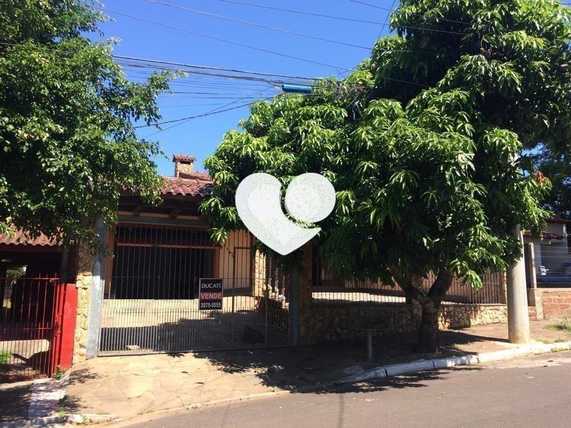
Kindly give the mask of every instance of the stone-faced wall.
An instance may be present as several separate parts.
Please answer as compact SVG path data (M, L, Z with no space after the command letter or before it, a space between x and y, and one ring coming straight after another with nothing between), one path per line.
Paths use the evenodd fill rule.
M76 285L78 289L78 297L77 314L74 350L74 364L86 359L86 352L88 333L88 323L90 300L90 290L92 282L92 265L93 257L89 250L83 246L78 249L78 273L76 279Z
M404 304L378 304L374 305L363 303L353 303L349 304L337 303L313 303L309 312L305 318L304 339L307 343L313 343L333 341L352 338L365 335L367 329L373 329L377 335L387 335L407 333L415 331L419 324L419 316L418 309Z
M254 296L260 297L265 295L265 291L267 286L266 269L266 256L260 251L256 249L254 256L253 272L254 278Z
M346 339L364 335L368 329L373 329L376 335L391 335L415 332L420 324L420 308L416 306L396 303L382 303L378 304L364 303L328 303L314 302L304 319L305 325L303 330L305 335L304 340L308 343L314 343ZM448 304L443 306L440 317L440 328L461 328L478 325L507 322L507 310L505 305L482 305Z
M440 316L440 328L463 328L473 326L507 322L507 306L500 304L444 304L442 308Z

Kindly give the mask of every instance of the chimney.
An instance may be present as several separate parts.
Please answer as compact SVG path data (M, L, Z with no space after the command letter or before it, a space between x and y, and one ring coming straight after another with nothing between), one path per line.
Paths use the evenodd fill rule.
M193 164L195 160L193 156L181 154L173 155L173 161L175 165L175 178L184 178L185 175L192 175Z

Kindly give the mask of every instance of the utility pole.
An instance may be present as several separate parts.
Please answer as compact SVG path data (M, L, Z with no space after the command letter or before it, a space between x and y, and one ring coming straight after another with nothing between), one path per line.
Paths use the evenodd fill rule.
M528 343L530 339L529 314L527 294L525 266L523 247L523 235L519 225L514 228L514 234L521 244L522 254L518 260L511 266L507 273L507 296L508 324L509 340L513 343Z

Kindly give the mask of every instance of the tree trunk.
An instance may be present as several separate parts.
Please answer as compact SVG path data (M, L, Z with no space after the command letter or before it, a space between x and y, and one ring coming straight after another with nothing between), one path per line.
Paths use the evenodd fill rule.
M434 353L438 351L439 345L439 333L438 318L440 306L440 302L436 302L429 298L428 298L423 302L420 305L422 313L421 316L421 321L418 333L417 352L424 353Z
M439 345L439 313L442 301L452 284L453 276L448 270L442 270L438 274L428 293L419 286L422 277L415 275L404 275L392 274L394 276L405 293L407 303L417 302L420 306L421 310L421 321L418 332L418 340L416 348L417 352L428 353L433 353L438 351Z
M452 274L445 270L439 272L429 291L427 296L422 296L419 300L421 311L421 323L419 329L417 351L423 353L434 353L438 351L439 347L439 314L442 301L451 286L453 278Z

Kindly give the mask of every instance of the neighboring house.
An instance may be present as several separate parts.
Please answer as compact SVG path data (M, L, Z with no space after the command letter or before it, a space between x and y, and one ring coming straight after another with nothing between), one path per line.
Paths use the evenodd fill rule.
M71 347L63 346L61 340L63 333L68 332L72 339L75 321L74 313L66 318L64 314L64 300L74 306L73 293L67 294L66 286L62 284L56 279L60 270L62 258L62 248L58 243L43 236L32 239L21 232L17 231L7 236L0 235L0 357L0 383L23 379L40 375L53 374L57 368L71 365ZM67 358L64 354L67 348Z
M567 317L571 314L571 238L571 221L557 216L548 221L545 228L539 237L534 237L529 234L525 235L526 241L525 250L526 272L528 291L528 299L533 315L538 319L545 319Z
M571 237L568 233L571 229L571 221L559 217L555 217L550 219L539 237L533 237L529 234L526 234L526 241L528 245L526 249L526 256L528 263L528 280L531 275L530 269L535 270L535 281L540 286L549 286L549 284L571 284L571 248L570 241ZM533 249L533 258L531 255L531 249ZM533 267L529 266L533 263Z
M6 273L11 270L20 270L29 276L51 274L57 274L60 269L62 250L58 243L42 235L34 239L29 238L20 231L17 231L8 236L0 235L0 278L6 277Z

